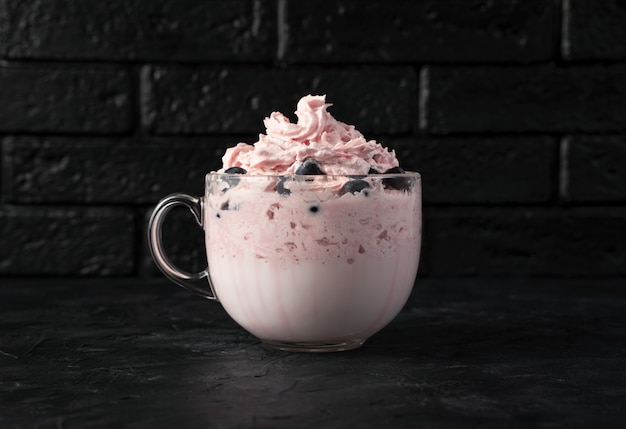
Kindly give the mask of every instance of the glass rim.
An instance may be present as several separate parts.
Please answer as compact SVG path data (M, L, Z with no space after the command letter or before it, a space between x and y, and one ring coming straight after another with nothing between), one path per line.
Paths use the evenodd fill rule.
M206 174L206 178L208 179L212 177L223 178L238 178L246 180L261 179L265 180L274 179L281 179L281 178L297 180L304 180L308 181L317 180L363 179L370 178L380 179L400 177L411 178L418 180L421 180L421 175L419 172L409 171L402 173L387 173L365 174L320 175L285 174L247 174L211 172Z

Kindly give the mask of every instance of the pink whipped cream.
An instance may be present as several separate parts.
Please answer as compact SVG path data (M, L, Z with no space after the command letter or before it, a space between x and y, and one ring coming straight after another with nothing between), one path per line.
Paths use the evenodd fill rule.
M335 119L326 109L332 104L327 104L324 95L318 96L309 95L302 98L297 105L296 115L298 119L297 123L293 123L280 112L274 112L264 120L267 134L260 134L257 142L253 144L240 143L228 149L222 159L223 167L220 172L232 167L239 167L245 169L249 175L283 175L294 174L297 168L307 159L311 158L319 163L321 170L328 175L356 175L367 174L372 168L381 173L399 165L395 152L385 148L374 140L368 140L352 125L348 125Z

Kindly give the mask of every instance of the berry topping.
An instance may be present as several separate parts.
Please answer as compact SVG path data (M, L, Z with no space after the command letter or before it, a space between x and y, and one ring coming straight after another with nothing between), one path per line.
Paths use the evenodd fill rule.
M403 174L407 172L399 166L397 167L393 167L384 172L386 173L384 174Z
M281 177L278 182L276 186L276 191L277 191L279 195L285 196L289 196L291 194L291 190L287 188L284 186L286 179L285 177Z
M223 171L227 174L246 174L247 172L248 171L240 167L231 167Z
M380 174L380 172L374 168L370 168L368 172L368 174Z
M246 174L247 172L246 170L240 167L231 167L223 171L227 174ZM241 179L232 177L228 177L227 179L226 177L226 182L228 183L229 187L234 187L238 185ZM226 191L227 189L223 190Z
M399 190L407 191L411 188L411 183L410 179L401 177L394 177L388 178L383 179L383 183L386 188L391 188ZM400 167L394 167L384 172L387 174L403 174L407 172Z
M306 158L302 163L296 170L295 173L297 175L326 175L320 168L319 163L315 160L311 158Z
M351 180L343 185L340 191L340 194L344 194L349 192L353 194L369 189L371 185L367 181L363 180ZM368 196L367 190L364 193L365 196Z

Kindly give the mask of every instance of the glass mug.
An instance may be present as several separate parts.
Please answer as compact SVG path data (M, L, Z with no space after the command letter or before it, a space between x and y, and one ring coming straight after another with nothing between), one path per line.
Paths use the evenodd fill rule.
M172 194L161 200L155 208L149 222L149 246L157 266L170 280L208 299L219 301L236 322L268 346L288 351L339 351L357 348L391 321L405 305L415 282L420 252L422 216L421 179L419 173L407 172L400 174L377 174L362 176L293 175L279 176L211 173L206 176L204 197L198 198L183 194ZM161 238L163 222L168 211L176 205L187 206L204 231L208 268L198 273L189 273L174 266L165 253Z

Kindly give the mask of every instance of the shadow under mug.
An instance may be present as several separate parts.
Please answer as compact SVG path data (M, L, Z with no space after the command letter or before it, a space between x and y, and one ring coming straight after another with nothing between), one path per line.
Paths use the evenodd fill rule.
M421 242L422 211L421 180L419 173L408 172L401 174L379 174L364 176L263 176L211 173L206 176L204 197L196 197L184 194L171 194L160 201L152 213L148 228L149 248L158 267L170 280L203 297L220 302L234 320L268 346L282 350L315 352L348 350L361 346L365 340L388 324L400 311L410 295L417 273ZM167 256L162 241L162 225L170 209L180 205L187 207L204 231L208 268L198 273L190 273L176 267Z

